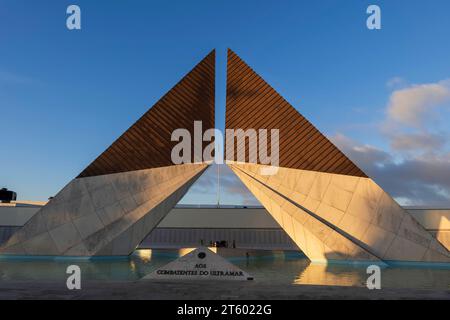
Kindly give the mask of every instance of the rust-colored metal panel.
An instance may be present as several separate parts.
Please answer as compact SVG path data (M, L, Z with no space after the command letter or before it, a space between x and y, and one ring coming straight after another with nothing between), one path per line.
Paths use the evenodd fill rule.
M202 121L202 130L214 128L215 114L215 51L213 50L178 83L105 151L82 172L78 177L85 177L159 167L172 165L171 156L171 150L178 142L171 142L171 133L178 128L186 128L191 134L193 144L194 121ZM207 145L206 141L203 146Z
M267 129L270 135L270 129L279 129L279 165L283 167L365 177L367 175L349 159L316 128L232 51L228 49L227 76L226 127L226 129ZM227 160L237 161L237 151L245 147L246 161L249 161L249 149L248 142L242 143L234 142L234 154L232 158L226 156ZM268 147L269 155L271 151L269 142ZM226 143L226 147L230 148L231 144Z

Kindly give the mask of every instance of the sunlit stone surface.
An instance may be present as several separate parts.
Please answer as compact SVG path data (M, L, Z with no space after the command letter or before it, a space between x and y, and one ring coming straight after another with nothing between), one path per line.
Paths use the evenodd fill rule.
M46 205L33 216L22 229L13 235L0 251L4 254L27 255L96 256L121 255L130 255L149 232L155 227L182 197L191 185L206 167L206 164L186 164L106 175L74 179Z
M263 165L254 164L230 163L231 168L307 256L314 261L347 260L351 261L368 260L381 262L390 260L403 261L450 262L449 251L407 212L402 208L370 178L334 174L286 168L280 168L276 174L269 176L261 175Z

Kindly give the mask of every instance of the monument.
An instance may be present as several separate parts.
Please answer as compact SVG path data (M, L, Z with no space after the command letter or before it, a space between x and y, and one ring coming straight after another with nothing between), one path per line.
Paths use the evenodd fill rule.
M251 151L244 139L233 144L226 143L226 163L255 196L310 260L327 262L335 260L385 263L390 261L435 262L450 262L449 250L402 208L379 186L242 60L229 49L227 68L226 129L241 130L279 129L279 165L273 175L261 175L267 165L259 161L240 162L234 155L243 150L248 157ZM213 51L95 160L41 209L0 249L0 253L16 255L91 256L129 255L170 211L207 167L209 163L193 158L191 163L174 165L171 159L171 151L176 143L171 140L172 131L182 127L194 135L194 123L201 120L204 131L215 127L215 52Z
M158 269L148 275L143 279L164 280L225 280L240 281L253 280L253 277L206 247L200 247Z

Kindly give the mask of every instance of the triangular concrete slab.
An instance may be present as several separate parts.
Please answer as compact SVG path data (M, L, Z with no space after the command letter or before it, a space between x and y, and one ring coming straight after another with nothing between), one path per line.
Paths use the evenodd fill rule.
M229 262L224 258L205 247L200 247L170 263L156 270L143 279L162 280L212 280L239 281L253 280L253 277L246 272Z
M253 129L257 131L264 128L269 131L273 129L279 130L279 166L289 168L315 171L361 177L366 177L365 173L359 168L310 122L302 115L260 76L236 54L228 49L227 74L226 117L225 125L226 129L242 130ZM225 143L226 160L239 162L238 155L240 151L244 151L247 160L251 152L245 138L234 142L231 139ZM268 144L268 153L272 152ZM257 133L258 139L262 139Z

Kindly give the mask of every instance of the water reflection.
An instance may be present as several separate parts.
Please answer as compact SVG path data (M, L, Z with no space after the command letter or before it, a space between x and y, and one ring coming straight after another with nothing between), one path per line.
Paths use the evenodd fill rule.
M80 265L83 279L94 280L112 280L116 281L137 280L190 251L188 250L137 250L130 258L120 259L108 258L91 260L37 259L0 258L0 280L51 281L49 280L63 281L67 278L66 267L72 264ZM248 259L244 257L227 258L233 263L253 275L255 282L279 284L312 285L365 286L367 276L365 266L314 264L300 254L286 253L281 253L269 256L252 257ZM450 289L450 269L414 268L382 268L381 281L382 287L405 288L421 288Z
M266 257L244 260L231 259L231 261L254 276L255 281L276 284L315 285L354 286L362 287L366 285L366 281L369 275L366 272L366 266L341 264L320 264L312 263L303 256L288 254L283 255L276 255L270 258ZM381 270L381 285L385 288L406 288L439 289L450 290L450 268L438 268L388 267Z
M194 250L196 249L194 248L182 248L178 250L178 252L179 256L183 256L193 251Z
M326 285L351 286L364 286L368 275L362 272L361 268L356 269L349 266L344 267L342 266L334 266L310 263L298 276L294 281L294 284Z
M383 268L381 271L381 286L393 288L414 288L431 289L435 288L446 289L450 289L450 269L426 268L416 268L398 267L396 268ZM323 265L311 263L299 276L294 283L299 284L331 285L348 286L365 286L368 275L366 271L366 267L360 266L336 265Z
M152 250L150 249L143 249L139 250L136 250L135 252L136 256L138 256L141 260L143 263L147 263L151 261L152 257Z

